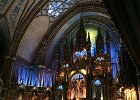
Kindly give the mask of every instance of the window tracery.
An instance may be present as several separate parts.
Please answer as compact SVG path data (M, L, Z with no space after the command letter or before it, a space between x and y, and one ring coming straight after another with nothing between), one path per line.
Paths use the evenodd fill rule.
M92 1L95 2L103 2L103 0L50 0L50 1L42 10L38 15L45 15L50 16L50 23L52 23L56 20L58 16L62 14L66 11L71 7L77 3L82 2Z

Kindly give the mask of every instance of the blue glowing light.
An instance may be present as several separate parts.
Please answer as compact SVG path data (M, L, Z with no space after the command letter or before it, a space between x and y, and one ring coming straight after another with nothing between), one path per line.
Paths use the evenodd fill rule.
M85 50L80 51L82 52L78 51L74 54L74 63L78 58L82 58L83 56L87 56L87 51Z
M41 87L40 84L43 84L43 87L45 87L49 85L51 88L52 84L52 80L51 76L52 78L52 73L47 71L46 69L44 72L43 77L43 81L40 81L39 78L39 70L34 68L35 69L30 69L26 68L29 66L23 65L22 66L18 66L18 84L21 84L21 79L25 85L28 86L34 86L36 83L37 87Z
M59 90L63 90L63 86L61 85L60 85L56 88Z
M100 80L96 80L94 83L94 85L98 85L97 86L101 85L101 81Z
M85 77L81 74L75 74L72 78L73 81L79 79L83 79Z
M112 72L113 78L115 78L117 70L118 62L118 50L120 49L120 45L119 40L115 34L113 33L112 32L112 37L110 43L110 52L111 60L112 68ZM95 39L92 39L91 37L91 44L92 42L91 49L91 56L93 57L95 55L96 51L96 46ZM107 45L105 40L106 38L106 34L102 34L104 38L104 54L108 53L107 52ZM95 32L91 33L95 35L92 36L96 37L97 35L97 33Z

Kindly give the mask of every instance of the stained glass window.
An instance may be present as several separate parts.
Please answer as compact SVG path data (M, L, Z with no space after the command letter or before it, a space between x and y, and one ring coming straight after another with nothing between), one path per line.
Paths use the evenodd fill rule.
M92 1L96 2L97 1L102 2L102 0L49 0L51 1L47 4L49 5L46 5L38 15L46 15L50 16L50 21L51 23L54 22L54 21L58 16L62 14L66 11L71 7L77 3L81 2Z
M72 81L76 80L80 79L78 80L84 79L84 76L82 74L78 73L79 74L75 74L72 78Z
M78 59L80 59L84 57L87 57L87 51L85 50L80 51L82 52L79 51L75 52L74 57L74 62Z

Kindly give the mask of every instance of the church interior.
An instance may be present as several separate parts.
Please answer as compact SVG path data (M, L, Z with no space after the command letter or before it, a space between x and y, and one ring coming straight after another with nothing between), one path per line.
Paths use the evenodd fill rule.
M0 100L140 100L140 0L0 0Z

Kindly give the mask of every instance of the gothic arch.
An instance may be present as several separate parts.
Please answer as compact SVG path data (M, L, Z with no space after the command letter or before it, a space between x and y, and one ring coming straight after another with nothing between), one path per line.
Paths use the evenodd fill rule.
M110 19L110 17L106 10L105 9L101 3L101 5L97 4L94 5L94 1L93 3L89 2L91 3L84 3L84 4L82 3L78 5L73 6L73 7L60 16L55 22L56 23L52 24L46 33L46 34L40 43L40 46L36 49L35 56L33 57L38 56L41 54L38 52L42 51L44 51L40 53L44 53L46 56L46 59L48 63L47 64L50 62L48 58L51 58L52 55L51 54L49 51L50 49L51 51L53 50L48 48L52 48L49 46L53 46L53 47L57 44L52 43L53 41L51 40L56 39L53 37L57 36L57 34L64 25L65 24L72 18L77 14L81 12L90 12L88 11L94 12L100 15L109 19ZM57 39L58 39L62 36L58 36ZM47 57L48 55L45 54L50 53L49 54L49 57Z

